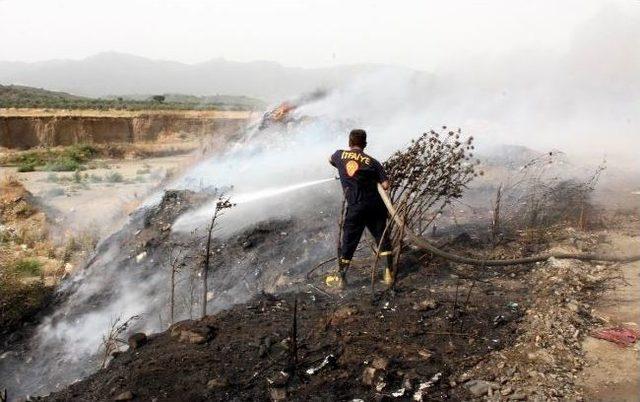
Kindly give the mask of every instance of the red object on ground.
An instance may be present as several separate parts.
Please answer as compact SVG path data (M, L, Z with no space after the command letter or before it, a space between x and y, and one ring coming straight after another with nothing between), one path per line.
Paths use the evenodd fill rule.
M636 342L640 337L640 331L631 328L625 327L612 327L608 328L604 328L593 332L592 335L594 338L606 340L617 344L617 345L626 347Z

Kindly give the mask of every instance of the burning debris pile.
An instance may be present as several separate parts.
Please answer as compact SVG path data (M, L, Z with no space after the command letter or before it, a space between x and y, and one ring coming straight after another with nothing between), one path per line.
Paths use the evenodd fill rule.
M328 93L324 90L316 90L316 91L306 94L294 100L283 102L264 114L258 126L259 129L262 130L276 126L285 127L290 124L297 124L309 119L309 116L295 116L294 113L300 106L325 98Z

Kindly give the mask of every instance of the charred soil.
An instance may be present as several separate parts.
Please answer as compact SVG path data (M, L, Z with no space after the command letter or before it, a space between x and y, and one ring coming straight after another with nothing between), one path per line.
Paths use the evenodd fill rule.
M559 264L553 261L535 266L515 266L496 270L468 268L408 252L403 259L395 293L382 292L382 285L377 284L378 292L371 297L369 261L365 260L351 270L349 287L342 295L325 287L319 274L307 284L297 284L295 290L279 294L265 294L203 319L176 323L166 332L150 336L146 344L116 355L108 367L58 393L51 394L46 400L111 400L118 398L145 400L375 400L430 400L441 399L464 400L485 397L504 400L534 397L559 398L579 395L571 379L556 373L567 370L570 376L582 367L580 341L599 320L591 314L590 305L615 277L617 267L578 263ZM593 247L597 236L568 230L560 238L564 248L578 240ZM500 249L501 254L520 254L519 242ZM554 391L549 389L556 380L565 382L566 387ZM462 252L469 244L454 242L448 244ZM292 328L297 299L297 332Z
M615 285L620 272L617 266L565 261L487 269L453 264L409 248L402 258L395 292L385 292L377 281L375 294L371 295L371 254L363 249L349 273L349 288L341 294L325 286L324 276L331 268L330 263L306 277L314 267L284 259L287 251L301 255L299 238L310 244L327 245L331 239L325 229L336 224L333 212L324 218L295 222L289 219L263 222L214 247L221 257L213 266L213 314L199 320L180 321L161 333L130 338L128 351L116 352L107 367L45 398L52 401L141 400L425 400L490 398L500 400L581 398L575 375L585 366L581 342L597 326L606 324L591 307L601 293ZM122 251L117 260L132 261L131 268L142 282L158 265L152 261L167 261L172 249L193 243L191 236L172 234L170 227L176 215L210 200L213 195L168 190L159 205L133 218L131 226L107 239L94 256L99 260L113 244ZM528 234L517 235L494 248L479 229L467 226L465 235L459 229L441 234L440 242L454 252L505 257L520 256L532 247ZM546 234L546 242L535 241L537 251L560 246L564 251L607 249L607 232L581 232L566 227ZM197 239L182 258L187 267L201 267L201 239ZM96 308L111 298L120 298L115 281L111 294L102 294L83 308ZM247 301L226 291L238 283L257 295ZM245 259L247 269L236 271L224 264ZM634 217L621 228L636 234L639 221Z

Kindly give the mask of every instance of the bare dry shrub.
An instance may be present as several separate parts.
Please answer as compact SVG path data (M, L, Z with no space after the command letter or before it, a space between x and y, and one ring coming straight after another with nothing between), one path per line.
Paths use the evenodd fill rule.
M103 340L101 345L102 355L101 367L104 368L108 365L109 359L112 355L120 350L122 346L127 344L127 340L121 337L133 322L141 318L139 315L135 315L124 321L119 317L112 319L110 327L106 334L103 336Z
M425 231L433 220L434 214L440 211L454 199L461 197L469 182L483 172L475 170L480 161L473 160L473 137L461 138L461 129L454 131L449 131L445 134L441 134L433 130L423 134L415 140L404 150L394 153L384 164L391 182L390 196L394 203L406 204L407 225L421 234Z
M424 133L418 138L412 141L406 149L394 153L384 164L391 183L389 194L409 228L419 235L424 234L439 213L454 200L461 197L465 188L474 178L483 173L477 169L479 161L473 159L473 137L463 138L460 128L453 132L445 126L440 133L434 130ZM403 229L392 223L390 234L393 241L396 259L400 251Z
M216 208L209 225L207 233L207 238L204 257L203 259L202 282L203 286L202 297L202 317L206 317L207 313L208 289L208 273L210 268L212 236L215 228L216 228L216 220L224 214L223 210L233 208L236 204L231 203L229 198L223 194L220 194L216 203Z
M583 229L587 228L589 224L589 217L594 215L596 210L591 201L592 194L605 167L604 162L595 169L591 176L585 179L571 178L563 178L563 171L567 165L563 152L554 151L529 161L519 171L502 183L494 204L503 206L498 210L494 210L494 222L501 222L501 228L494 228L494 232L525 231L529 233L543 233L553 226L571 225Z
M0 187L9 187L22 186L21 182L18 179L15 175L9 174L4 174L0 180Z

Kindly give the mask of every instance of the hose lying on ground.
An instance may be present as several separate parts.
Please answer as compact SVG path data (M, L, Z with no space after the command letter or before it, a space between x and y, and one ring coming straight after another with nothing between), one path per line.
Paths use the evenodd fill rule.
M405 233L411 242L416 246L442 258L459 263L471 265L484 266L502 266L526 264L545 261L551 258L562 259L575 259L585 261L626 262L640 261L640 255L623 256L599 254L585 254L581 253L577 254L556 252L527 257L501 260L485 260L462 256L444 251L434 246L422 237L417 235L409 228L405 226ZM404 226L403 220L399 215L396 210L386 191L378 183L378 190L384 203L388 210L390 215L397 225Z

